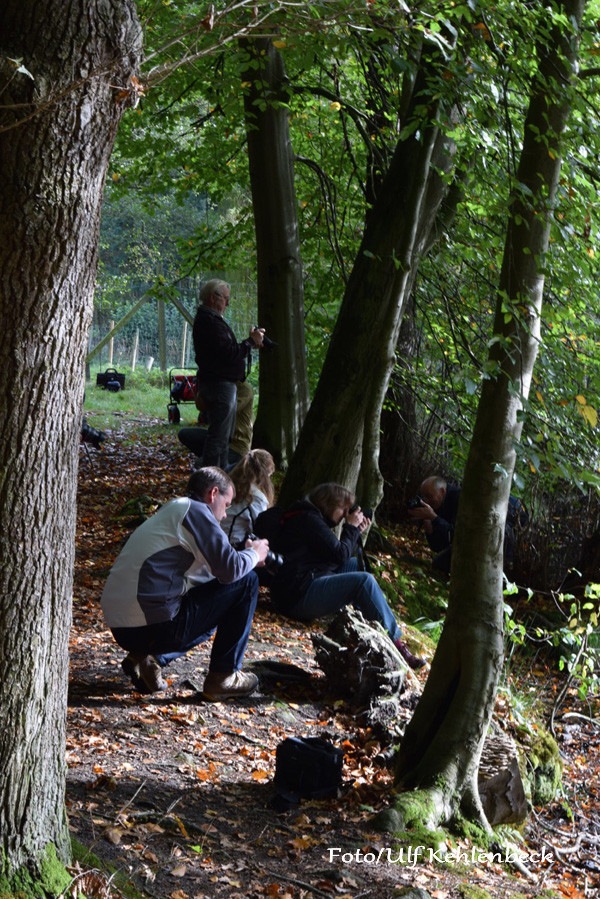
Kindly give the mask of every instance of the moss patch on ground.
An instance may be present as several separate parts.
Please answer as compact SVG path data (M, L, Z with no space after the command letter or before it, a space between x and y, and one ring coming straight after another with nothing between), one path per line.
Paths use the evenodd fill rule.
M454 836L470 840L473 845L481 847L485 852L488 848L491 840L491 836L481 825L474 821L467 818L460 814L456 814L453 819L451 825L451 831Z
M470 884L466 884L462 883L458 888L463 899L492 899L490 893L486 890L480 887Z
M72 850L73 860L78 863L84 869L93 869L106 875L107 880L109 879L116 887L121 895L125 896L129 899L145 899L146 895L138 890L127 878L122 871L102 860L91 851L88 847L76 840L72 839Z

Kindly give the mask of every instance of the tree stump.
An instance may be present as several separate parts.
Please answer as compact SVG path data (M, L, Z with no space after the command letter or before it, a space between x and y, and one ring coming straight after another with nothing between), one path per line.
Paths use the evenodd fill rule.
M385 743L399 736L401 732L397 729L399 708L407 701L400 695L404 692L407 666L385 630L376 622L367 622L359 610L348 606L335 617L325 632L312 634L316 660L324 672L332 692L364 710L368 724L387 736Z

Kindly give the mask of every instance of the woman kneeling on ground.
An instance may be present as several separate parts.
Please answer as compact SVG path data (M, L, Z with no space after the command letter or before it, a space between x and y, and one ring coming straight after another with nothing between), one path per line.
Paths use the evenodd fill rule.
M308 621L335 613L349 604L360 610L366 619L381 623L409 666L414 669L422 667L426 662L412 654L402 639L401 631L383 593L372 574L357 570L358 562L353 556L361 534L371 523L358 507L354 508L355 497L348 489L336 484L322 484L313 489L306 499L294 503L284 515L281 528L269 547L283 556L284 563L277 573L271 586L271 597L278 612L295 620ZM331 530L343 521L340 540Z

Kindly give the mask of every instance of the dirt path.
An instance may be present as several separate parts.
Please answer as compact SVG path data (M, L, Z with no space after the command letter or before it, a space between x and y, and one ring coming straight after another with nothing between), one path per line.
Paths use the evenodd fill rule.
M168 690L146 697L134 692L120 670L121 652L102 622L98 600L107 571L134 524L135 510L119 514L126 502L146 495L140 504L146 509L181 492L190 472L190 459L167 426L161 429L121 419L101 452L81 456L78 546L70 679L67 806L72 834L104 862L111 862L119 878L108 884L105 876L93 872L90 857L84 862L79 885L90 899L131 894L123 884L135 885L140 895L173 899L212 897L375 897L387 899L409 884L427 890L434 899L455 899L468 893L467 886L480 885L496 896L538 895L542 888L582 891L586 875L579 868L573 876L563 864L535 869L538 883L484 858L441 866L428 858L428 846L417 864L391 864L386 849L396 858L399 847L370 827L373 812L387 805L392 777L380 758L380 747L340 700L326 693L324 680L314 662L309 628L293 626L272 614L266 596L261 597L245 662L268 659L295 664L312 673L307 684L288 684L262 679L259 693L244 701L210 704L198 699L208 656L207 644L167 668ZM303 803L299 808L279 815L270 808L276 746L285 736L323 735L344 749L346 788L340 799ZM551 820L570 837L569 824L559 820L560 809ZM542 848L541 837L527 847L532 851Z

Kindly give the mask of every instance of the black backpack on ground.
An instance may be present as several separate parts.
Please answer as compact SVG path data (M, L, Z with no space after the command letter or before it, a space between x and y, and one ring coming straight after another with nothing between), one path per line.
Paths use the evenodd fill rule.
M302 510L285 511L280 505L275 505L260 513L255 519L253 531L256 536L268 540L271 548L276 548L271 544L275 544L276 539L281 529L287 520L301 513Z
M125 375L118 372L115 368L110 367L101 373L97 373L96 380L96 385L111 392L118 392L125 387Z
M271 803L275 810L284 811L298 805L301 798L320 799L335 796L342 785L343 751L321 737L292 738L287 738L276 747L276 768L274 782L276 793Z

